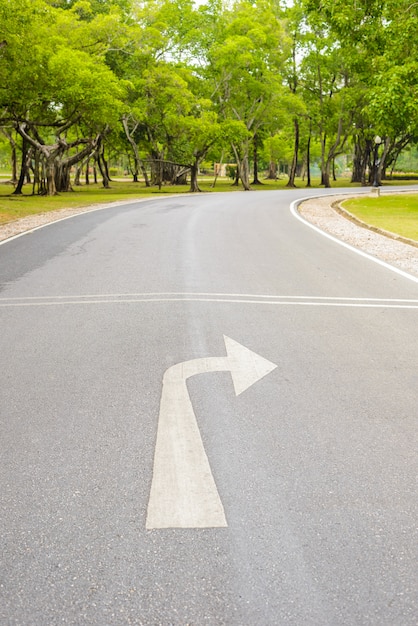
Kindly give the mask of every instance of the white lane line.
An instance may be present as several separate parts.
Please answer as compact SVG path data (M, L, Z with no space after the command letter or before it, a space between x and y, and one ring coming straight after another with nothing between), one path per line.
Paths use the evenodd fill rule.
M321 301L261 300L231 299L220 298L148 298L84 300L62 300L35 302L0 302L0 308L17 308L44 307L74 305L127 304L154 303L179 302L186 302L240 304L250 304L270 306L302 306L321 307L366 308L403 309L418 309L418 303L412 300L410 304L391 304L390 301L374 302L341 302Z
M307 226L330 240L363 257L405 278L413 282L418 283L418 277L412 275L382 260L335 237L311 223L301 216L297 209L298 206L304 201L312 199L312 197L303 197L291 203L290 210L293 216Z
M92 299L107 298L142 298L179 296L190 297L198 297L243 298L279 300L305 300L365 302L418 302L418 299L382 298L350 297L333 296L297 295L250 294L246 293L228 293L206 292L148 292L134 293L116 293L94 294L80 294L40 296L27 296L0 298L0 302L4 302L26 300L40 300L83 299L88 298Z
M234 340L224 336L227 356L196 359L176 364L168 369L164 374L157 433L152 482L147 512L146 529L183 528L205 528L226 527L227 523L223 507L203 444L186 383L187 379L193 376L204 373L230 371L237 396L275 369L277 365L246 348Z

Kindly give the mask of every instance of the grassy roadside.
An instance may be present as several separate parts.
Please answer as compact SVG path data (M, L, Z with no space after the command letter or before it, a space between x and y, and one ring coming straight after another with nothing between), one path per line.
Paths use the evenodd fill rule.
M418 241L418 193L412 194L403 193L398 195L371 197L364 197L346 200L342 203L342 207L362 221L370 225L402 236L413 240Z

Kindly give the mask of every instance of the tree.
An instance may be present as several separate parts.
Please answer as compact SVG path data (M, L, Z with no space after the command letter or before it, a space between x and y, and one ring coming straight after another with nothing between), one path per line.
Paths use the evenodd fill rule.
M380 156L379 178L395 163L400 151L418 138L417 5L406 0L358 0L353 4L338 0L298 0L284 7L278 0L211 0L198 7L190 0L0 0L0 128L8 139L13 163L21 162L21 173L12 174L19 194L30 166L34 173L34 188L45 194L70 189L70 169L93 156L102 172L105 187L109 182L105 154L128 153L135 181L141 172L147 185L146 159L152 162L151 183L182 181L186 171L192 172L193 190L198 188L195 174L202 159L215 149L222 151L227 136L237 163L237 171L244 189L250 189L250 159L253 166L253 184L259 184L259 158L272 148L271 137L285 137L292 148L288 185L293 187L304 163L309 173L311 147L319 145L323 185L330 186L336 156L353 149L353 181L365 183L372 177L373 141L376 134L384 138ZM275 167L272 156L271 175L275 176Z
M94 19L83 29L84 39L78 41L80 17L76 11L61 11L40 0L29 3L23 0L21 19L15 20L11 3L2 6L7 32L8 42L4 49L1 72L6 88L3 92L3 122L12 122L23 140L22 149L24 154L30 145L39 157L39 161L47 183L40 189L50 195L69 188L69 168L95 150L111 124L117 123L123 90L113 73L105 64L102 46L99 53L88 51L91 47L96 48L96 23Z
M332 36L334 43L340 50L350 77L349 85L356 90L356 99L351 93L351 100L356 103L351 112L353 117L354 165L352 180L366 185L366 169L369 168L369 180L375 178L372 169L372 150L374 136L379 135L385 138L383 152L380 159L379 178L385 170L387 163L396 158L398 151L416 137L417 103L417 5L403 0L358 0L355 4L337 0L308 0L305 5L310 19L322 22Z
M189 117L184 120L183 134L179 136L184 138L183 146L188 146L188 152L187 157L189 157L191 176L190 192L200 192L197 179L200 163L204 160L210 149L216 146L218 150L232 144L234 145L242 143L248 135L248 131L242 122L228 120L224 121L218 122L216 113L211 111L201 113L198 117Z
M321 184L330 188L331 170L336 157L344 152L353 128L353 117L356 106L354 94L356 90L356 84L352 84L353 76L343 50L338 44L319 13L311 13L307 22L308 33L305 40L306 49L300 67L304 90L304 97L310 121L321 145Z
M262 2L251 4L247 2L237 2L230 11L225 11L223 17L223 28L218 30L216 38L208 51L209 64L206 74L212 82L212 96L222 119L234 119L245 125L249 135L239 144L232 142L232 149L235 156L242 184L245 190L250 190L249 175L249 156L251 140L256 143L260 128L269 123L269 115L278 106L284 91L280 71L283 65L287 42L281 22L274 13L272 3Z

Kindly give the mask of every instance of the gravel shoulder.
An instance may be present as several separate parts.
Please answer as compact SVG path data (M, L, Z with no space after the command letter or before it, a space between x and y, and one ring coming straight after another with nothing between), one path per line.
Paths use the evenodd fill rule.
M343 200L356 195L351 193L345 196L339 195L314 198L304 201L299 205L298 210L302 217L322 230L349 244L383 260L388 263L418 277L418 246L417 242L406 240L395 235L372 228L360 222L339 206ZM117 204L127 204L136 203L144 199L125 201L77 208L65 209L38 214L20 219L0 226L0 242L1 242L58 220L66 219L81 213L108 208Z
M340 206L342 201L356 196L352 193L346 195L330 196L319 198L313 198L300 204L298 210L302 217L322 230L345 242L402 270L418 278L418 243L414 241L405 239L394 234L371 227L361 222Z

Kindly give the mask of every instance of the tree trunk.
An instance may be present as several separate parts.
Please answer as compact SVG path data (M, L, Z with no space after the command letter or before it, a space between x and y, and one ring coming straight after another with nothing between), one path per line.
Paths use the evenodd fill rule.
M111 179L109 171L108 163L105 157L104 151L104 147L101 154L101 156L102 166L104 170L105 174L106 177L108 182L112 182Z
M57 192L65 192L72 191L70 179L70 171L71 167L64 163L58 163L55 169L55 184Z
M89 174L90 158L90 154L87 158L83 158L78 164L77 162L74 178L74 184L76 187L80 187L82 183L81 182L81 176L83 172L84 168L86 168L86 177L85 175L86 185L90 184L89 183Z
M309 188L311 187L311 179L310 160L310 156L311 136L311 129L310 127L307 145L306 161L307 181L306 187Z
M253 172L254 178L252 184L255 185L263 185L263 183L259 180L258 175L258 138L257 134L254 134L253 141Z
M321 144L321 180L320 184L323 185L327 186L326 183L326 176L325 172L326 166L326 156L325 158L326 150L326 143L327 139L326 132L321 138L320 142Z
M292 188L296 187L295 182L296 173L297 169L298 158L299 146L299 138L300 132L298 119L295 116L294 121L294 149L292 162L290 171L289 175L289 179L286 186Z
M22 136L22 146L21 165L21 169L19 179L16 187L12 195L22 195L22 192L25 180L26 174L27 163L28 143L26 139Z
M334 159L332 151L330 151L324 165L321 178L322 182L321 184L322 184L327 188L331 188L331 176L333 163Z
M353 164L353 169L351 178L351 182L355 183L359 183L363 186L367 186L367 169L370 159L371 150L372 148L370 140L364 139L364 136L358 136L355 140Z
M237 164L237 175L241 181L243 187L246 191L250 190L249 175L248 147L248 142L243 149L243 155L241 159L237 148L233 143L232 146Z
M199 163L197 159L196 158L194 162L191 166L191 175L190 192L194 193L197 192L201 192L201 190L198 185L198 177Z
M151 186L146 168L141 158L140 165L146 188Z
M177 178L176 176L178 169L175 164L170 162L164 161L163 164L163 177L162 179L164 183L167 183L171 185L174 184L178 184L177 182Z
M245 154L242 161L240 165L240 177L243 187L246 191L250 190L249 175L249 169L248 154Z
M343 116L341 112L338 124L338 131L334 142L328 150L326 157L325 155L326 137L325 133L321 141L322 152L321 156L322 184L327 188L331 187L330 181L331 173L331 168L336 157L343 152L345 143L346 143L348 136L348 129L344 134L343 129Z
M266 178L269 180L277 180L277 174L278 172L277 163L273 161L269 161L268 174Z
M97 164L99 168L102 178L102 184L105 189L109 189L110 187L110 180L107 171L106 163L101 155L98 156Z
M320 183L326 187L326 188L330 188L331 187L330 180L330 163L328 160L322 173L322 178L321 176L322 182Z
M90 158L88 158L86 162L85 182L86 186L90 184L89 173L90 175Z
M85 147L74 154L61 159L57 166L56 181L57 191L72 191L70 174L72 166L79 166L81 168L86 159L88 160L93 150L100 146L102 138L101 134L98 134L94 139L83 141Z
M83 169L86 164L86 161L85 161L83 162L82 162L76 166L74 181L74 185L77 186L81 186L81 176Z
M42 173L43 165L40 152L35 150L34 159L33 178L33 182L32 195L44 195L46 192L43 182Z
M354 145L353 170L352 169L351 183L361 183L363 179L364 153L362 149L359 137L356 137Z
M56 157L57 156L53 155L46 159L46 195L51 196L57 195L57 191L55 182L56 168Z
M106 168L103 162L102 153L101 155L102 150L102 146L98 146L94 156L98 167L102 177L102 184L105 189L109 189L110 187L109 182L109 178L107 174ZM97 182L97 175L95 175L95 182Z
M133 182L138 182L138 173L140 168L144 179L146 187L151 187L150 183L146 169L142 160L139 155L138 147L132 135L129 130L128 121L126 117L122 118L122 122L128 142L130 143L134 155L134 159L135 165L133 173Z

